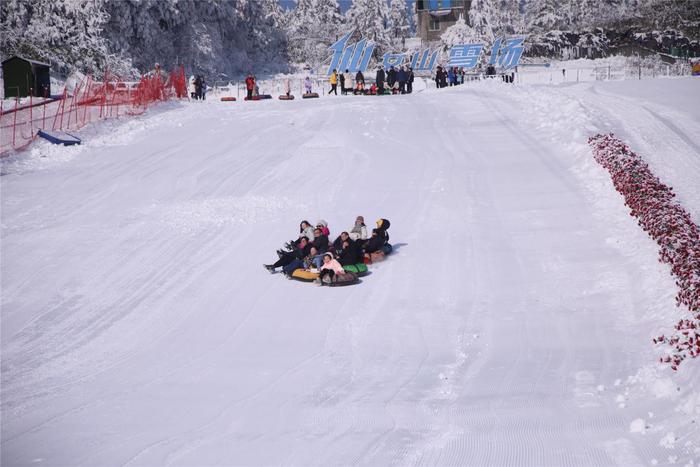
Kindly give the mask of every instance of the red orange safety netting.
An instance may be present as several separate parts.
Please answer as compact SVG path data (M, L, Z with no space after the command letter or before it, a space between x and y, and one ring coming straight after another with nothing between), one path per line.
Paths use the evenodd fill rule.
M30 97L21 103L19 99L0 101L0 154L25 148L36 138L39 130L75 131L90 123L104 119L137 115L146 111L150 105L176 98L187 98L187 87L183 66L168 74L158 69L142 76L139 81L128 82L106 71L101 81L94 80L91 74L67 83L61 95L41 98Z

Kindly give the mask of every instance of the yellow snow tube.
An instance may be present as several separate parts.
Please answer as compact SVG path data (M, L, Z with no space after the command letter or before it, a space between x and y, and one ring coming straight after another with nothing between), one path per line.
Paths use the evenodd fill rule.
M315 280L319 277L319 273L315 272L312 272L308 270L299 268L299 269L294 270L292 274L292 278L298 280L307 282L311 282Z

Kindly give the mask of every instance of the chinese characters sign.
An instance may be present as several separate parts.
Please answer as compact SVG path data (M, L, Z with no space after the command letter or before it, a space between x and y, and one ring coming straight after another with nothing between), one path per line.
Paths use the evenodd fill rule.
M341 71L348 70L352 72L365 72L375 49L375 44L364 39L356 43L347 44L351 34L349 32L330 47L333 53L330 65L327 72L328 77L334 69ZM488 64L507 70L518 66L524 50L524 37L514 38L496 38L490 53ZM410 62L411 68L415 71L432 71L437 63L441 51L426 49L412 55L412 59L408 53L386 53L382 58L382 65L386 68L399 67ZM459 67L469 69L474 68L478 65L485 48L483 44L456 44L448 51L447 67Z

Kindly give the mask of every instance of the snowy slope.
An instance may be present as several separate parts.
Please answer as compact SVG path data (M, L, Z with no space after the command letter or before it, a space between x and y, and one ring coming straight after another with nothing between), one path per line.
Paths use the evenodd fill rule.
M696 220L699 212L697 150L699 81L682 79L554 87L515 87L493 82L404 96L370 97L340 96L315 100L171 104L130 122L111 122L84 132L85 146L61 148L38 142L31 151L2 162L2 465L392 465L643 465L690 461L700 456L700 434L691 422L700 412L697 362L688 362L677 375L657 365L650 337L674 323L681 312L674 307L675 287L666 267L657 262L657 247L629 217L606 172L595 163L586 144L587 135L614 129L675 189ZM356 286L330 290L269 275L260 265L274 260L274 250L295 235L300 219L328 219L333 236L348 228L359 213L369 221L387 216L396 253Z

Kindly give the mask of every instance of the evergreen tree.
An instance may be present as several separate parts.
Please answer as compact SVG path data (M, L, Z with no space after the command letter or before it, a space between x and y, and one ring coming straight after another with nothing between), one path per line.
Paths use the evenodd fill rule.
M498 9L493 0L473 0L469 12L469 21L479 41L488 44L492 43L497 33L494 29L494 26L498 26Z
M553 30L559 29L564 23L562 11L560 7L560 3L556 0L528 0L526 7L526 22L529 32L536 34L544 34Z
M291 58L298 62L305 62L316 64L325 59L328 54L328 47L341 36L343 25L343 17L337 0L299 0L289 15L287 30Z
M375 55L380 56L385 52L391 50L391 42L389 33L387 28L388 22L389 10L388 5L385 0L354 0L350 9L346 12L347 24L349 30L354 30L358 36L360 35L364 38L373 42L376 44Z
M471 26L467 24L466 20L461 15L455 24L447 28L441 36L441 42L443 50L447 50L455 45L460 44L477 43L481 40L479 36Z
M398 50L403 48L405 44L405 39L410 33L410 22L406 0L391 0L390 6L389 19L390 32L392 44L395 49Z

